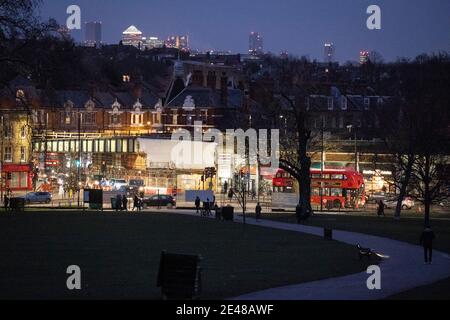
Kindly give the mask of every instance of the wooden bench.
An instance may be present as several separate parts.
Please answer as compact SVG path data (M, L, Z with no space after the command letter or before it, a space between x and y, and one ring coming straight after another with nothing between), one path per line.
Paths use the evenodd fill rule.
M201 272L200 263L202 259L200 255L195 255L173 254L162 251L157 280L157 287L161 287L162 298L165 300L170 299L184 299L186 300L198 298L201 292Z
M357 244L357 247L360 261L365 255L370 261L371 256L375 253L370 249L368 248L364 248L359 245L361 244Z

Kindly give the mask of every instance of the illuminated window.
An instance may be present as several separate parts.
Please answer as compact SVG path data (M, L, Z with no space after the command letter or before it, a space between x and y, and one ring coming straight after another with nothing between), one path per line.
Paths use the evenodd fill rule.
M172 124L176 124L174 125L178 124L178 112L179 111L175 110L173 112L172 120Z
M103 140L99 140L98 145L98 151L101 152L101 153L105 151L105 141Z
M12 160L12 147L8 146L6 148L5 146L4 153L4 161L11 162Z
M17 100L23 100L25 98L25 94L23 90L19 89L18 91L17 89L16 96Z
M123 75L122 77L122 81L126 83L130 82L130 76L128 75Z
M86 112L85 114L84 112L83 119L85 124L91 125L96 123L96 113L94 112Z
M71 121L72 119L71 112L65 112L64 115L64 122L66 125L70 125L72 121Z
M143 124L143 114L132 114L131 119L131 124L134 125L139 125Z
M120 114L114 114L110 117L112 117L111 121L113 125L120 125L121 123Z
M22 139L25 139L26 137L26 127L24 126L22 126L20 131L20 135Z
M24 188L28 187L28 173L26 172L20 172L20 188Z
M21 162L25 162L26 160L26 150L24 146L21 146L20 149L20 160Z

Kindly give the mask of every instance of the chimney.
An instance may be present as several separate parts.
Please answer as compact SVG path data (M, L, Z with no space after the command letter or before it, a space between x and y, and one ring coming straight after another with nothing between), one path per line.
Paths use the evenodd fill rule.
M88 94L90 98L93 98L94 97L97 90L96 85L92 80L90 83L89 81L88 88Z
M221 96L220 94L221 99L221 103L225 106L229 105L228 104L228 79L226 76L222 76L221 79Z

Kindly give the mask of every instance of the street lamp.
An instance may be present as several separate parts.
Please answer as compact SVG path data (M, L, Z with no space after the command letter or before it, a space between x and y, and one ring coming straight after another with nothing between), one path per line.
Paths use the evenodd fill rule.
M352 130L353 130L354 136L354 149L355 167L355 171L359 171L358 164L357 144L356 135L356 130L353 125L347 125L347 128L351 134Z

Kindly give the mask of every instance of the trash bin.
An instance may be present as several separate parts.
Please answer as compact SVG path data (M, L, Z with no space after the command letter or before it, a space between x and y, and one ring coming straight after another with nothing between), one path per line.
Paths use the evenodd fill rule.
M324 228L324 239L328 240L332 240L333 238L332 233L332 229L328 228Z
M117 209L117 204L116 200L118 200L114 197L112 198L111 199L111 207L113 210Z
M225 206L227 207L222 207L221 212L222 210L222 214L223 220L229 221L233 221L234 219L234 207L230 206Z

